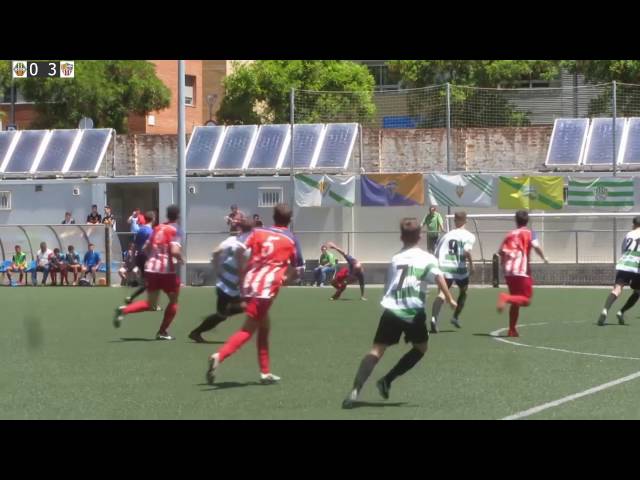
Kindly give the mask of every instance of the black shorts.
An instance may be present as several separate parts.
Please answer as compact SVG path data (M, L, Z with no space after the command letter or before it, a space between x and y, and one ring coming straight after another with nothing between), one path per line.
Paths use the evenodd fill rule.
M410 321L406 321L399 318L389 310L385 310L381 316L377 330L374 339L374 344L393 345L398 343L403 333L405 336L405 341L417 344L424 343L428 341L429 336L426 324L426 315L424 311L420 312Z
M460 288L464 288L468 287L469 283L469 277L467 277L463 279L450 279L446 278L446 283L448 288L452 288L451 287L454 282Z
M147 260L147 255L143 252L141 252L136 255L135 260L135 266L137 266L140 272L144 275L145 268L145 264Z
M640 290L640 274L636 273L628 272L626 271L616 270L616 274L615 281L616 284L629 285L632 289L636 290Z
M234 297L227 294L221 289L218 287L216 288L217 294L217 313L226 316L227 314L227 310L230 305L236 305L242 303L242 298L238 296L239 297Z

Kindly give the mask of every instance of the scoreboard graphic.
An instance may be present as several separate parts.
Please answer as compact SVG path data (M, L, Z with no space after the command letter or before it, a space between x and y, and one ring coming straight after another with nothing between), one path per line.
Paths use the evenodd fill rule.
M25 78L74 78L75 74L75 61L28 61L20 60L18 61L12 61L12 75L14 79Z

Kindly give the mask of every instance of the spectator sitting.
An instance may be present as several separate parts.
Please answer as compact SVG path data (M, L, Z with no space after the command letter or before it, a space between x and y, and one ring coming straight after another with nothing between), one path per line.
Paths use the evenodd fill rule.
M230 229L230 231L234 231L238 230L241 222L245 216L243 212L239 210L236 204L230 206L231 211L226 217L225 215L225 220Z
M55 248L49 258L49 268L51 279L51 285L57 285L57 277L56 273L59 272L60 274L60 285L64 284L63 283L63 279L66 273L66 260L65 256L61 253L59 248Z
M21 251L21 246L16 244L15 249L15 253L12 258L12 263L6 272L9 283L11 286L11 272L19 272L19 283L24 281L25 286L26 284L26 277L27 261L26 254Z
M63 276L63 281L69 286L68 276L68 272L72 271L74 276L73 281L73 286L77 285L78 275L82 268L79 255L75 251L73 245L69 245L65 260L66 267Z
M264 226L260 216L259 214L254 214L253 217L253 224L255 228L259 228Z
M314 271L314 277L316 285L319 287L325 283L328 274L334 274L337 261L336 256L331 252L329 252L326 245L321 245L321 255L319 261L319 265Z
M93 204L92 207L91 213L87 216L87 224L97 224L101 223L102 219L101 215L98 212L98 210L97 205Z
M36 254L36 266L32 272L32 285L35 286L37 285L37 272L43 272L42 285L45 285L49 272L49 258L52 253L52 251L47 248L46 242L40 242L40 249Z
M99 253L95 251L95 245L91 243L87 246L89 250L85 253L83 263L82 270L83 274L83 278L86 278L87 273L91 273L92 277L92 283L95 284L96 282L96 273L102 262Z
M104 216L102 219L102 223L106 225L111 225L114 231L116 230L116 219L114 215L112 213L111 207L108 205L104 207Z
M125 286L129 284L137 275L138 271L138 267L136 265L136 248L134 242L130 242L129 246L127 251L123 252L123 261L121 266L118 272L121 279L121 286Z
M71 213L69 212L65 212L65 216L63 221L60 223L64 225L75 224L75 219L73 219Z

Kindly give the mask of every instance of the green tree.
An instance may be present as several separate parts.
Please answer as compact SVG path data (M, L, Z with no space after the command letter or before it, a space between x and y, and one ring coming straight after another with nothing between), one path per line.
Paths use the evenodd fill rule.
M451 82L451 111L454 127L464 127L519 126L528 125L527 112L518 111L505 96L503 91L494 89L515 87L521 80L536 79L552 80L559 75L561 66L559 61L535 60L399 60L389 62L390 69L401 76L403 87L423 87ZM408 104L412 114L420 119L419 126L424 127L444 127L446 120L446 88L439 88L436 100L425 104L415 103Z
M234 73L224 80L225 95L217 115L218 120L227 124L243 124L286 123L290 121L290 91L293 87L297 90L295 119L299 123L351 121L363 122L372 118L375 113L375 106L373 99L374 79L365 66L350 61L284 60L261 60L246 64L236 64Z
M92 118L96 127L114 128L120 133L127 132L127 117L132 113L143 115L151 111L169 107L170 91L156 75L154 65L147 61L133 60L110 60L88 61L75 61L75 79L49 78L36 78L15 80L26 100L34 102L39 115L33 126L37 128L75 128L82 117ZM0 71L0 86L6 87L10 82L10 61Z

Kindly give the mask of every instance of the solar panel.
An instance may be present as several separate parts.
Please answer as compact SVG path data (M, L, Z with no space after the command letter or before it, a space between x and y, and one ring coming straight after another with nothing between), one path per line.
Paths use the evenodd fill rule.
M4 163L3 161L8 152L13 141L18 132L15 131L2 131L0 134L0 170Z
M554 126L551 137L546 160L545 165L557 165L562 166L575 165L579 165L582 157L587 136L589 120L585 118L581 119L555 119Z
M316 160L318 156L325 128L324 124L295 124L294 127L292 140L288 148L281 166L282 169L288 169L291 165L291 148L293 148L294 156L294 168L309 168Z
M40 160L32 165L31 173L57 173L62 172L64 166L72 150L74 143L81 130L53 130L49 138L48 143Z
M253 169L276 169L282 162L290 141L290 126L285 123L280 125L262 125L259 129L254 150L247 167Z
M257 125L238 125L228 127L223 142L219 155L214 165L214 169L220 169L237 170L242 169L249 159L255 144L254 140L257 132Z
M19 137L12 152L8 152L3 170L4 173L23 174L29 173L43 141L48 132L47 130L22 130Z
M593 118L587 140L583 164L587 165L611 165L613 160L613 122L612 118ZM615 131L616 137L616 158L619 153L625 119L621 118L617 118Z
M67 160L67 164L63 168L63 173L97 173L104 157L111 137L112 129L86 129L81 131L81 137L75 154Z
M189 142L186 152L186 169L193 171L209 171L213 162L216 151L219 150L220 139L224 136L225 126L201 126L195 128Z
M357 123L338 123L334 124L327 124L323 142L315 165L311 165L312 168L335 168L346 169L350 160L357 135L358 127Z
M636 117L628 119L626 127L623 136L623 145L618 159L620 164L640 164L640 118Z

